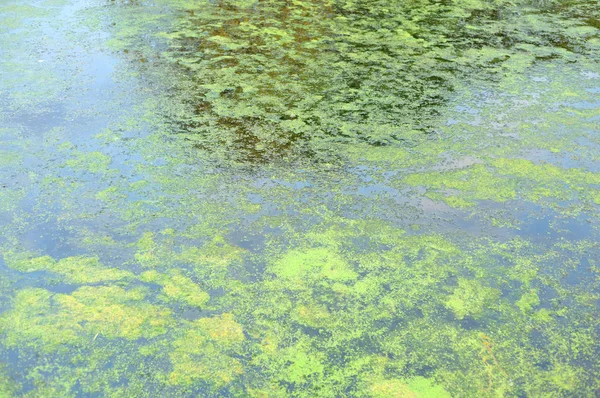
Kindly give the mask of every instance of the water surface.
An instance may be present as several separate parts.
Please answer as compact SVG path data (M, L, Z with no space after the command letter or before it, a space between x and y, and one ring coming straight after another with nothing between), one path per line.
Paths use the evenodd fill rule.
M599 395L600 135L600 15L597 1L490 2L470 1L198 1L0 0L0 395L34 397L106 396L393 397L593 397Z

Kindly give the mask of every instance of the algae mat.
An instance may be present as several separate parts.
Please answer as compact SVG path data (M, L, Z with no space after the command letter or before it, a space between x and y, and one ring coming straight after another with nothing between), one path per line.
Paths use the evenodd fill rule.
M503 1L173 0L1 0L0 17L0 397L596 397L600 392L600 127L600 7L597 1Z

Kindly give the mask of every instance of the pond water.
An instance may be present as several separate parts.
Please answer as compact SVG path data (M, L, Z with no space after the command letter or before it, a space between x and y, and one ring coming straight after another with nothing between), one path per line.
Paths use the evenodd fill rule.
M585 0L421 0L399 1L313 0L0 0L0 397L596 397L600 392L600 4Z

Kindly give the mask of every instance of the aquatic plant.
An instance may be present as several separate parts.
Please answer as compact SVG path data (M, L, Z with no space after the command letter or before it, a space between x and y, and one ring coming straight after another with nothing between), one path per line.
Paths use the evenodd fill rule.
M596 1L557 2L540 8L500 1L213 1L165 0L93 3L51 0L29 7L10 2L1 6L3 23L17 31L0 32L0 41L9 55L1 64L0 137L0 362L0 395L64 397L76 396L427 397L470 396L594 396L598 388L598 202L597 73Z

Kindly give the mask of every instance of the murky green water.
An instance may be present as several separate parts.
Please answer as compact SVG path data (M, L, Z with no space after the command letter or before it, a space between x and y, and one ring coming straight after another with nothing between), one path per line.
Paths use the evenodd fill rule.
M597 1L496 1L178 0L0 0L0 397L567 397L596 397L600 392L600 32L600 6Z

